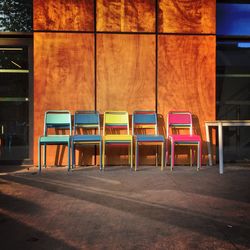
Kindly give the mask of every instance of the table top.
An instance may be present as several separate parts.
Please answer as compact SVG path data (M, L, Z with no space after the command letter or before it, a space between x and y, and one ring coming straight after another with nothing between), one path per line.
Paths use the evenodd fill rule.
M219 126L221 124L223 126L250 126L250 120L215 120L213 121L205 121L205 125L210 126Z

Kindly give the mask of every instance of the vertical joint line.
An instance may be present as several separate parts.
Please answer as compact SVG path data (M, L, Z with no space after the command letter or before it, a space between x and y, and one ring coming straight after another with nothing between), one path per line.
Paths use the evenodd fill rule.
M96 3L97 5L96 1L98 0L94 0L94 106L95 112L97 109L97 43L96 39L97 41L96 22L97 24L96 18L97 14L96 11L97 13Z
M157 114L158 112L158 9L159 1L157 0L155 0L155 61L156 59L155 64L155 110Z
M94 0L94 106L95 112L97 109L97 40L97 34L96 29L97 31L96 25L97 21L96 20L97 13L96 2L98 0ZM97 165L97 148L95 144L94 149L94 164ZM100 163L101 161L101 154L100 156ZM100 148L100 145L99 146ZM101 167L101 164L100 165Z

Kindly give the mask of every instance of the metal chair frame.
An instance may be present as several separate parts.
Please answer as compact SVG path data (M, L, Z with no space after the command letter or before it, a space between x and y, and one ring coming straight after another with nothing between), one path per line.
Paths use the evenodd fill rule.
M99 145L100 163L100 171L102 168L102 139L100 125L100 116L98 111L82 111L80 110L75 112L74 119L74 134L71 138L72 154L72 168L76 167L75 166L75 146L94 145ZM77 134L77 130L81 128L85 130L94 130L99 132L95 135L91 134Z
M71 115L69 111L67 110L50 110L45 112L44 121L44 133L42 137L41 135L38 141L38 164L39 174L41 171L41 146L45 147L44 148L43 153L44 166L46 169L46 149L47 145L67 145L68 147L68 172L70 169L70 137L72 132L71 119ZM51 128L63 130L69 130L69 135L48 134L48 129Z
M197 172L201 166L202 141L200 136L198 135L194 135L193 132L192 114L190 112L184 111L170 111L167 115L166 134L167 138L170 142L171 146L170 145L171 161L170 165L171 167L171 171L173 170L174 164L174 151L175 145L182 146L190 146L190 164L192 167L193 159L193 151L192 147L195 146L197 147ZM175 128L176 130L183 129L187 129L189 130L189 134L181 134L183 135L170 133L170 129L174 130ZM168 158L168 151L166 151L166 159L169 159ZM174 121L171 120L173 119ZM177 121L174 120L176 119ZM167 164L167 160L166 161Z
M158 166L158 146L161 146L161 169L162 171L165 164L164 161L165 153L164 155L165 145L165 141L164 136L158 134L158 122L157 115L155 111L145 110L136 110L138 111L134 111L132 118L132 132L134 137L135 145L135 172L137 169L139 160L138 153L139 149L139 145L154 145L157 147L156 154L156 166ZM154 130L154 134L139 134L134 132L139 129L152 129Z
M130 150L128 151L129 161L131 169L133 168L133 138L131 134L130 136L129 123L129 119L128 112L124 111L106 111L105 113L104 111L103 130L103 155L102 153L103 161L102 159L103 165L103 170L105 167L105 154L106 144L111 145L126 145L130 146ZM108 129L112 131L114 129L121 129L126 130L126 134L118 134L110 133L109 134Z

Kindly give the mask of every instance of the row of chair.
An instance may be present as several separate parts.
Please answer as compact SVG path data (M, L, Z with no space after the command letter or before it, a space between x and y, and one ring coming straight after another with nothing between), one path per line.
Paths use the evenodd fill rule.
M193 134L192 114L189 112L168 112L167 119L166 129L167 127L166 140L163 135L159 135L158 130L157 114L153 111L135 111L132 116L132 136L130 133L128 112L124 111L108 111L104 112L103 123L103 132L101 136L100 114L96 111L76 111L74 115L74 131L72 135L71 115L69 111L61 110L50 110L45 113L44 124L44 134L39 138L38 145L38 162L39 172L41 172L41 148L43 145L44 159L44 167L46 167L46 145L68 145L68 171L71 167L71 151L72 153L72 169L75 165L75 147L88 144L99 145L100 159L100 169L105 169L105 150L107 145L125 145L129 147L129 162L132 170L133 166L133 143L135 146L135 170L137 170L138 162L138 149L139 145L152 145L161 146L161 171L169 159L168 148L168 140L170 144L171 161L170 165L172 171L174 164L174 153L175 145L186 145L190 146L190 158L192 164L193 154L193 146L197 147L197 171L201 165L201 136ZM188 133L182 134L179 133L180 129L188 129ZM59 130L64 132L59 134ZM66 134L66 130L70 131ZM150 134L147 133L150 129Z

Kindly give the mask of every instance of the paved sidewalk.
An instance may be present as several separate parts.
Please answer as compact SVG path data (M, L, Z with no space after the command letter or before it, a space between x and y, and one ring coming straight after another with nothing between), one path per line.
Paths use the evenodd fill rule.
M41 176L37 174L36 168L28 168L17 167L12 169L0 166L0 249L48 249L176 249L250 249L250 166L229 165L225 167L225 172L222 176L218 174L218 167L205 167L197 173L195 167L179 166L171 173L168 168L162 172L157 168L152 166L142 167L136 172L130 171L128 166L107 167L104 172L100 172L96 167L81 167L68 173L65 167L55 167L43 169ZM5 169L9 169L8 174Z

